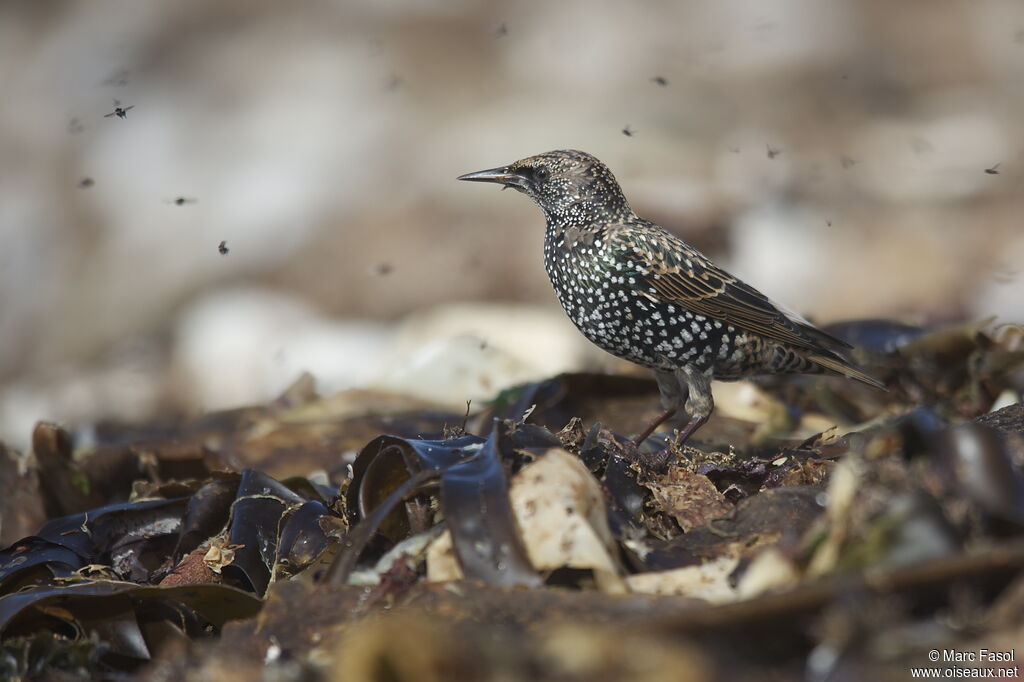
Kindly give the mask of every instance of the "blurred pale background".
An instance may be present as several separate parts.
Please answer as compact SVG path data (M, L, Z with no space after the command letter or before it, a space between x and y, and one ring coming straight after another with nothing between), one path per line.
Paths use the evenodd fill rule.
M1018 0L738 0L651 2L271 1L7 0L0 10L0 439L23 448L35 419L54 419L73 425L106 416L141 420L170 409L192 412L267 400L309 369L323 393L360 385L413 393L451 405L491 394L505 384L568 369L610 367L562 318L541 267L542 216L523 196L454 181L455 176L554 148L583 148L609 163L637 211L675 231L772 296L819 322L866 316L930 323L995 314L1008 321L1024 320L1024 139L1024 4ZM116 100L132 108L125 119L106 116Z

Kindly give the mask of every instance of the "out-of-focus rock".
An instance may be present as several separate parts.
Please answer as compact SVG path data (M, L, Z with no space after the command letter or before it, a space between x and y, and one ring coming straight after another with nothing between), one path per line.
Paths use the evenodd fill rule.
M586 341L558 309L527 306L470 304L441 305L406 318L398 327L393 345L372 383L379 388L422 398L455 408L463 407L468 399L478 403L492 398L503 389L592 365L601 352Z
M378 388L417 397L449 407L465 406L468 400L478 404L494 397L501 389L539 379L544 375L514 355L497 346L490 346L481 338L466 333L455 337L432 341L412 352L399 363L386 369L375 383Z
M173 360L185 401L212 410L265 401L279 393L304 371L313 374L320 392L327 393L366 384L383 359L392 335L387 324L378 322L333 320L320 315L308 305L296 299L265 289L240 289L212 294L196 301L183 312L177 326Z

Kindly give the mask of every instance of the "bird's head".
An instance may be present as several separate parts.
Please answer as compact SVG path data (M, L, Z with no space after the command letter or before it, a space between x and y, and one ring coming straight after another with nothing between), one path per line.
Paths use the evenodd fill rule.
M505 166L461 175L458 180L499 183L506 188L511 187L531 197L550 220L580 224L615 221L633 216L619 186L611 172L602 162L588 153L572 150L559 150L528 157Z

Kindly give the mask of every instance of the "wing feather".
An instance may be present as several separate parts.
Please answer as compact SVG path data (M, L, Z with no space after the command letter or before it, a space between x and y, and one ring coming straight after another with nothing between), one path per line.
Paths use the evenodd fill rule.
M814 351L848 347L845 343L790 317L763 294L720 268L686 243L655 225L648 223L642 225L618 225L609 231L609 238L616 243L613 251L630 254L640 281L663 301L679 305L693 312L731 325L744 331L757 334L774 341Z

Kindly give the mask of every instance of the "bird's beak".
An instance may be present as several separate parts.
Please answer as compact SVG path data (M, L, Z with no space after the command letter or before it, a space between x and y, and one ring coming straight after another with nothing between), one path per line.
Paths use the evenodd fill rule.
M505 187L526 188L526 180L523 176L509 170L508 167L496 168L469 173L459 176L458 180L482 182L491 182L501 184Z

